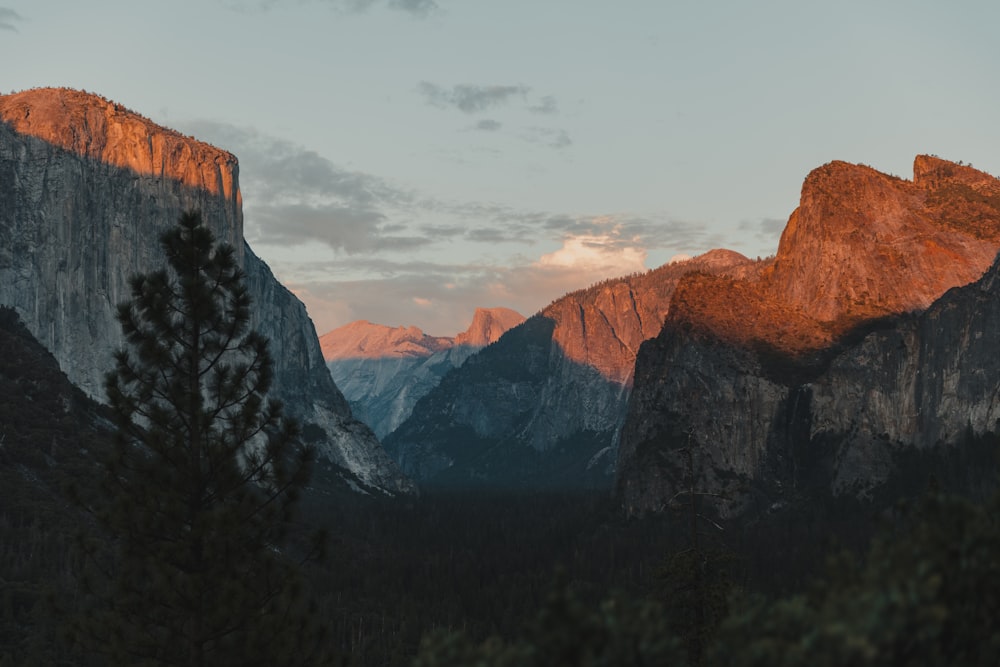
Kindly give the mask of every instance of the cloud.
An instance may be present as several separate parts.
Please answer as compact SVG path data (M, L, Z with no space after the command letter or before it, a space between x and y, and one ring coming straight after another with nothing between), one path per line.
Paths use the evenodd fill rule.
M316 153L287 141L264 135L253 129L206 121L185 124L186 131L233 152L239 157L241 166L241 188L244 193L248 238L251 242L287 246L318 240L334 249L351 253L414 248L431 242L428 238L405 233L408 229L390 218L390 214L414 205L415 195L374 176L342 168Z
M0 7L0 30L5 30L13 32L19 32L16 23L23 21L22 17L18 13L11 9L6 7Z
M418 90L425 98L429 104L442 108L453 107L470 114L480 112L506 104L511 98L525 96L530 89L523 85L495 85L483 86L468 84L460 84L453 86L449 89L427 81L423 81L418 84Z
M524 135L525 140L529 142L546 146L557 149L562 149L571 146L573 142L565 130L555 128L537 127L529 127Z
M327 5L337 12L343 14L359 14L364 13L377 6L383 6L391 10L401 11L420 18L426 17L439 12L441 8L435 0L300 0L304 2L310 2ZM267 11L281 4L285 4L288 0L260 0L248 7L248 3L243 0L226 0L225 5L228 9L241 12L254 11Z
M388 3L390 8L407 12L417 16L427 16L440 10L440 8L434 0L392 0Z
M521 253L504 260L502 266L476 257L460 263L410 260L394 261L385 256L353 255L330 262L271 264L281 280L310 296L302 296L320 333L360 318L389 325L415 325L435 335L453 335L466 327L476 306L505 306L528 316L565 294L608 278L645 270L650 248L702 247L708 237L700 225L678 222L657 222L636 217L612 216L571 217L527 214L516 222L536 245L555 235L561 240L557 249L532 255ZM493 227L467 231L467 235L491 245L512 240L503 230L508 223L498 223Z
M607 278L642 270L643 266L637 252L600 248L600 239L568 239L561 249L534 259L523 257L504 266L479 263L455 264L379 261L377 274L365 279L331 279L337 270L346 270L341 261L336 267L319 264L303 272L303 266L272 264L277 276L303 300L320 334L358 319L394 326L414 325L433 335L453 335L467 328L476 307L508 307L529 316L563 295ZM347 259L349 263L362 263L367 261L361 256Z
M644 248L631 246L622 246L610 235L597 236L591 235L569 237L565 239L561 248L553 252L541 256L536 264L540 267L551 268L573 269L603 274L620 275L644 270L647 252Z
M788 221L775 218L763 218L753 221L747 220L741 221L738 227L741 232L750 232L756 240L768 247L776 246L781 235Z
M479 121L475 124L474 129L482 131L493 132L501 129L503 123L490 119L484 119Z
M546 95L537 103L528 107L528 110L537 114L553 114L558 112L558 105L556 99L550 95Z
M356 210L334 204L320 205L292 204L255 206L251 209L256 233L253 242L269 245L292 246L311 241L320 241L335 250L342 250L348 253L371 253L383 251L406 250L428 245L431 241L427 237L394 235L399 231L404 231L397 225L385 224L385 215L372 211Z

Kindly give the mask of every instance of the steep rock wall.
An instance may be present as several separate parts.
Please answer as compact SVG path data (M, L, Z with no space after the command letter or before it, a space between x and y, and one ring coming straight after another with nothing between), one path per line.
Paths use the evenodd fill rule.
M989 376L989 363L973 360L984 330L968 324L971 314L942 323L940 314L954 308L947 290L983 276L1000 246L1000 181L968 167L925 156L916 157L912 183L860 166L834 162L811 173L804 184L801 206L791 216L776 257L755 276L733 280L701 276L686 277L677 288L663 332L642 349L619 452L617 487L624 505L632 512L659 511L692 473L705 491L724 492L732 499L722 510L731 514L769 507L799 490L870 499L895 474L897 458L916 448L955 443L964 432L984 434L995 411L969 392L995 392L1000 376ZM909 328L911 320L936 329L919 334ZM973 352L962 359L949 355L950 346ZM940 298L940 302L919 318L914 314ZM697 452L692 467L688 451Z
M93 398L103 399L103 375L113 366L112 353L124 343L115 315L116 305L129 298L128 277L160 268L165 264L157 239L186 210L197 209L219 239L234 245L254 300L253 325L270 339L277 370L273 395L284 401L290 414L319 427L325 434L316 443L324 457L344 467L364 483L394 493L413 489L368 429L351 417L349 408L325 368L313 326L302 304L274 279L266 265L244 244L237 160L233 155L160 127L100 97L63 89L44 89L0 97L0 237L0 303L14 306L33 335L54 354L67 376Z

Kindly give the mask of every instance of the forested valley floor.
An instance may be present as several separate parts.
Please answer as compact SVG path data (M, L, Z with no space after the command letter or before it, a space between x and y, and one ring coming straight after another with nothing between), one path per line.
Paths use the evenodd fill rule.
M692 527L686 505L656 516L625 518L608 491L490 494L425 489L421 497L399 500L338 492L306 493L296 522L304 536L318 527L326 531L326 554L304 567L308 594L332 644L348 665L653 664L992 664L1000 649L994 627L1000 615L1000 534L995 503L980 492L974 503L939 495L926 462L915 462L907 486L894 489L904 501L877 508L828 500L748 522ZM59 611L77 597L75 538L88 523L64 494L68 484L86 485L93 476L93 453L109 444L101 410L69 385L54 363L7 310L0 313L0 426L0 665L83 665L62 647ZM972 442L978 458L957 462L954 467L995 464L996 439ZM822 653L825 663L809 662Z

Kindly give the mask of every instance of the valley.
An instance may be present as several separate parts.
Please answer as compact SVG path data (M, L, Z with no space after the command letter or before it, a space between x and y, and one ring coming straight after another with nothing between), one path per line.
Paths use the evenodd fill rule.
M157 411L124 430L107 404L105 378L121 348L137 344L119 327L119 304L135 294L134 274L158 271L167 252L157 241L187 210L198 209L215 237L227 244L249 305L229 308L268 340L270 394L295 421L311 474L289 503L287 535L277 530L263 548L282 565L295 562L302 607L332 665L810 664L820 654L837 664L909 664L915 650L936 664L996 664L995 631L978 620L998 613L995 517L1000 426L1000 180L967 165L918 154L909 180L838 160L810 171L773 257L753 260L724 248L574 289L527 317L507 307L477 307L465 332L435 337L405 323L350 322L319 337L304 306L245 241L237 156L161 126L103 97L70 89L38 89L0 97L0 481L0 664L102 665L100 656L65 641L67 618L85 613L97 598L87 568L127 572L129 535L104 533L92 500L114 487L121 450L142 457ZM215 390L246 367L217 363L229 349L211 351ZM136 399L199 406L201 387L180 401L169 391ZM240 449L248 462L278 436L262 427L256 449ZM242 542L218 530L219 553L232 554ZM210 475L232 462L199 461L192 474ZM234 421L233 398L212 417ZM248 413L263 409L263 396L245 397ZM202 488L207 499L222 494L212 481ZM209 374L194 363L194 383ZM180 363L149 354L168 369Z

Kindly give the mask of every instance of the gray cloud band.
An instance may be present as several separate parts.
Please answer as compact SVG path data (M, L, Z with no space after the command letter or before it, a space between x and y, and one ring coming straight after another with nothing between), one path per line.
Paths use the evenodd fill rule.
M460 84L453 86L449 89L427 81L423 81L418 84L418 90L424 97L429 104L443 108L454 107L466 113L475 113L491 109L505 104L512 98L525 96L531 90L525 85L495 85L483 86L468 84Z
M185 124L183 130L235 153L241 160L241 178L247 209L247 234L251 243L291 246L314 240L350 254L372 255L382 252L404 251L457 239L484 245L505 244L532 245L545 240L559 242L571 236L597 236L608 250L638 247L648 250L666 247L700 247L706 239L702 225L673 220L655 220L633 215L575 216L513 209L509 207L475 202L449 202L419 197L417 193L394 185L374 175L343 169L317 153L287 141L262 134L255 130L222 123L203 121Z

